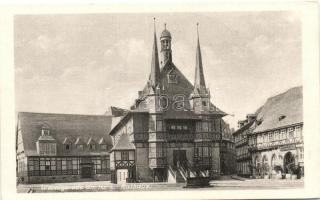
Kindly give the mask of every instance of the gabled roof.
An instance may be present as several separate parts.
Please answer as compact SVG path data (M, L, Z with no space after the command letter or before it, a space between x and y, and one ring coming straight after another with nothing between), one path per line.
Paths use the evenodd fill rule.
M128 111L129 113L129 110L113 106L111 106L105 114L108 115L112 115L113 117L117 117L124 116Z
M32 155L38 155L36 148L36 143L39 138L41 134L41 130L44 123L46 123L50 128L50 135L56 140L57 144L57 155L64 155L64 148L63 143L67 137L73 145L75 144L77 139L84 141L88 141L90 137L96 141L100 140L103 136L108 145L112 146L112 142L111 137L107 134L110 130L111 124L111 117L103 115L87 115L65 114L37 113L22 112L18 112L18 121L20 129L22 135L22 139L25 152L27 156ZM100 153L98 152L77 152L72 150L68 155L92 155Z
M87 145L92 144L96 144L96 142L91 138L93 137L90 137L87 143Z
M303 101L302 86L292 88L285 92L278 95L272 97L267 100L263 107L259 108L259 112L257 118L258 121L261 121L261 124L257 126L254 132L256 133L287 126L296 124L303 123Z
M190 105L189 98L193 92L194 88L190 81L186 78L180 70L171 62L167 62L161 69L160 71L161 89L161 93L166 95L170 98L171 96L171 98L177 94L181 94L185 96L186 97L184 102L186 110L190 109ZM176 73L179 78L179 80L177 84L172 84L168 83L167 78L167 74L170 73ZM220 109L216 107L213 103L210 103L213 110L211 114L215 114L224 116L228 115ZM150 86L149 88L147 83L141 93L140 99L144 99L146 96L150 94ZM133 110L140 110L140 108L136 108Z
M77 137L75 144L76 145L82 145L80 144L84 145L86 143L79 137Z
M120 150L135 150L135 146L134 145L130 140L130 136L127 134L122 134L119 139L117 144L115 144L113 148L112 147L111 151Z
M102 137L99 141L99 144L107 144L106 140Z
M233 135L234 135L234 136L239 134L245 131L245 130L249 130L248 129L253 127L255 122L254 120L252 121L250 121L240 128L231 134Z
M68 137L64 137L66 138L64 139L63 144L71 144L72 143Z

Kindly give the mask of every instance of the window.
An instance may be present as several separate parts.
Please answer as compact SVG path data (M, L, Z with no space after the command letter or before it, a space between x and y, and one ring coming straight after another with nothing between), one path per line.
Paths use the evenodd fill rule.
M155 122L153 118L152 119L152 115L149 119L149 130L151 131L155 131Z
M50 130L48 129L42 129L42 135L45 136L46 134L46 136L50 135Z
M171 71L170 73L169 71L168 78L168 83L177 83L178 81L178 77L176 73L175 75L175 73Z
M95 150L95 144L89 144L89 149L91 150Z
M101 144L100 146L101 150L107 150L107 145L105 144Z
M129 152L128 151L125 151L121 152L121 160L129 160Z
M290 138L294 138L294 131L292 127L288 129L289 137Z
M298 137L302 137L302 133L301 128L300 126L296 126L295 128L296 136Z
M280 138L279 131L276 131L274 132L275 136L275 140L280 140Z
M67 165L66 160L62 160L62 170L66 170L67 169Z
M39 142L38 145L38 149L39 147L38 151L40 155L55 155L56 153L56 144L54 143L45 143Z
M287 130L283 129L281 131L281 136L282 140L286 139L286 131Z
M271 132L269 132L269 141L273 141L273 133Z
M129 154L129 160L134 160L134 151L130 151Z
M305 149L301 148L299 154L300 159L304 159L304 150Z
M157 128L156 126L157 130L158 131L162 131L162 121L157 121Z
M210 157L211 155L211 148L209 143L196 143L196 146L194 150L194 156L197 157Z
M117 151L116 150L115 155L116 160L121 160L121 152Z
M201 122L196 122L196 131L199 132L201 131Z
M202 101L202 104L204 107L207 106L207 102L206 101Z
M67 150L67 151L71 149L70 146L70 144L65 144L65 150Z
M208 122L202 122L202 130L206 132L208 131Z

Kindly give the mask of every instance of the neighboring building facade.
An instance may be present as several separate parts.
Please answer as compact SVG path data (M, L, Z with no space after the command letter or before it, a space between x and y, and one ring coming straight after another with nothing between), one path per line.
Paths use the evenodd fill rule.
M248 135L254 130L255 126L255 117L257 117L253 114L249 115L247 115L247 119L245 120L239 121L238 124L239 129L233 133L234 140L235 144L236 158L236 170L237 174L241 176L248 177L251 175L251 171L250 167L251 163L251 155L249 151L248 141L249 139Z
M110 163L109 152L112 146L111 137L107 134L110 130L111 126L111 117L105 116L83 115L59 114L36 113L20 112L18 115L16 148L17 176L19 182L28 183L57 182L79 181L91 179L94 180L110 180Z
M220 147L221 147L220 151L221 159L220 161L221 165L221 175L228 175L235 174L236 172L236 160L235 147L234 140L232 134L234 131L234 129L230 129L230 127L223 119L222 122L222 138Z
M269 98L263 107L262 107L257 116L257 125L252 134L249 135L249 147L252 156L253 170L253 176L262 175L274 178L280 178L282 174L297 174L298 176L303 176L304 166L304 154L303 131L303 100L302 87L295 87L279 95Z
M172 61L171 34L165 27L160 38L161 47L160 52L162 60L160 69L156 35L154 32L154 40L151 67L151 72L147 83L143 90L138 92L139 96L131 108L110 131L113 141L114 146L111 151L110 160L110 165L112 176L112 182L116 183L135 181L140 181L144 182L153 181L162 181L177 182L185 180L189 176L219 176L220 172L220 148L222 129L222 117L227 115L210 102L210 93L205 84L200 47L199 38L197 44L195 78L194 84L190 83Z
M254 115L248 115L246 120L239 122L240 127L233 135L235 140L237 159L237 171L239 175L270 178L281 178L283 174L291 174L298 175L298 177L303 176L304 166L303 128L303 119L302 104L303 100L302 91L302 87L294 87L283 93L270 98L266 102L262 107L258 109Z

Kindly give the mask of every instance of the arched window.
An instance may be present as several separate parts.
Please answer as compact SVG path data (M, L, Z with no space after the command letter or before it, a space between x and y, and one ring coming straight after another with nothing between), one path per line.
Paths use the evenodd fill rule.
M277 162L277 156L274 154L273 153L271 160L271 166L273 170L278 163Z

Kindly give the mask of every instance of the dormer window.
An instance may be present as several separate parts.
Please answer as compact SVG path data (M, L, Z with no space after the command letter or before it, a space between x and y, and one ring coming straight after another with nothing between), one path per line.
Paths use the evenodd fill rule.
M72 142L70 141L68 137L65 137L64 142L63 140L64 149L67 151L71 150L71 146Z
M101 150L107 150L107 145L105 144L101 144L100 147Z
M90 137L87 143L87 145L90 151L91 150L95 150L96 148L96 142Z
M95 150L95 145L93 144L89 144L89 149L91 150Z
M76 148L80 150L83 150L84 148L82 144L78 144L77 146L76 144Z
M207 106L207 102L205 101L203 101L202 104L204 107Z
M281 115L279 118L279 122L280 121L286 118L286 116L285 115Z
M178 75L172 70L170 71L169 72L167 76L168 79L168 83L178 83Z
M48 129L42 129L42 135L45 136L49 136L50 134L50 130Z

